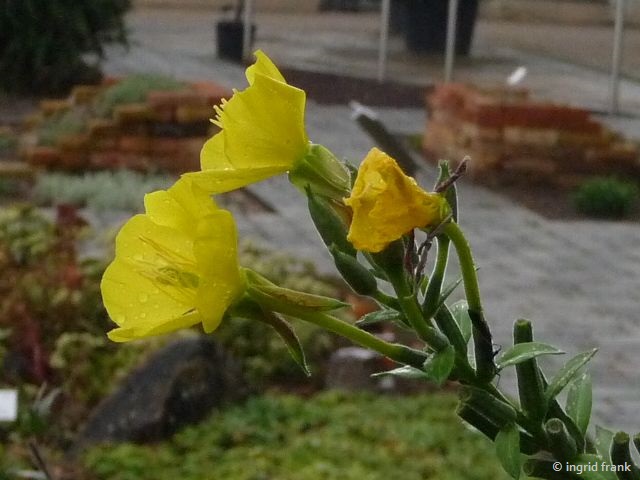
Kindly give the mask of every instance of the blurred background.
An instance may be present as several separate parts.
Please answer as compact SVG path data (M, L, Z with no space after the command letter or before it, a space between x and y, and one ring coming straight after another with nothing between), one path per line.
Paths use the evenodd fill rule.
M512 321L523 316L534 321L538 340L556 344L571 354L594 347L601 349L592 365L597 422L632 431L640 429L636 412L640 396L638 295L640 276L638 189L640 122L640 5L637 0L461 0L456 11L447 0L261 0L232 2L213 0L1 0L0 23L0 478L111 479L217 478L244 479L505 479L488 442L455 417L455 384L438 393L429 385L372 378L370 374L391 368L388 362L305 324L294 325L307 352L313 377L305 378L278 337L266 327L230 318L212 337L195 331L123 345L110 343L104 335L112 326L101 303L98 281L113 255L114 235L125 220L142 211L144 193L169 187L181 173L199 169L199 149L218 129L209 122L214 106L247 84L243 73L256 48L267 52L289 82L306 90L308 137L355 165L376 145L398 158L426 189L433 185L438 158L456 163L469 155L469 172L460 184L461 220L476 254L488 317L500 345L509 345ZM219 203L233 212L241 235L241 263L285 286L344 299L353 306L342 315L353 322L377 306L353 294L340 280L308 217L306 203L284 178L275 178L222 196ZM374 332L410 343L416 340L385 324ZM505 373L501 387L513 380Z

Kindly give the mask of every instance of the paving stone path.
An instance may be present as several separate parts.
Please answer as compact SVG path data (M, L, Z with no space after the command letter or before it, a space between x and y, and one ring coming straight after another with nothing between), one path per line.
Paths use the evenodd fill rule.
M523 317L533 319L538 340L556 344L572 354L595 347L601 350L592 363L598 420L613 427L637 432L640 428L640 252L640 224L629 223L547 220L484 188L464 182L461 187L462 221L476 255L488 318L495 329L497 343L508 346L513 320ZM113 50L107 62L107 71L117 74L151 70L175 74L184 78L215 80L230 86L244 86L243 69L238 66L215 60L211 51L210 17L194 15L157 13L164 23L159 29L151 16L132 16L134 45L128 54ZM309 220L304 199L282 178L275 178L250 187L251 191L273 208L275 212L237 216L242 236L259 238L262 242L314 261L322 271L332 271L332 267ZM351 121L349 109L343 106L324 107L309 103L307 116L309 137L325 145L337 154L358 162L372 145L371 140ZM589 106L589 100L606 90L606 75L535 56L537 66L533 83L545 97L555 94ZM420 132L424 123L424 112L419 109L397 110L380 110L381 118L396 131ZM476 61L462 66L463 72L476 73L479 78L496 78L496 63ZM312 55L290 42L287 50L279 50L273 55L301 59ZM639 123L632 119L615 119L617 126L639 135ZM434 169L424 164L417 176L424 185L432 185ZM627 95L634 94L632 105L640 104L640 85L627 81ZM335 52L347 50L344 32L336 38ZM266 34L265 43L277 43L277 30ZM505 72L519 61L511 57L510 64L501 67Z

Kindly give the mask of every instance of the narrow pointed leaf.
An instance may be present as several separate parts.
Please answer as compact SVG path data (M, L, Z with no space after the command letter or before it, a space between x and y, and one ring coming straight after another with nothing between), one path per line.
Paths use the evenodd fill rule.
M585 435L590 421L592 406L592 382L589 373L585 372L569 385L566 407L567 414L572 418L584 436Z
M373 377L390 376L394 376L407 379L430 379L427 374L423 371L417 368L409 366L404 366L392 370L376 373L372 375Z
M596 426L596 449L598 453L607 463L611 464L611 459L610 455L614 434L613 432L597 425Z
M522 464L522 460L520 450L520 433L518 428L514 423L510 423L499 431L495 439L495 443L496 453L501 464L504 469L510 476L516 480L520 479Z
M512 365L515 365L542 355L552 355L563 354L564 352L553 346L544 343L536 342L518 343L503 353L497 361L497 366L500 370Z
M563 388L577 376L581 368L597 353L597 349L593 349L593 350L579 354L572 358L556 375L551 381L548 386L545 393L546 399L549 401L553 399L561 392Z
M472 333L472 325L471 320L468 314L468 303L464 300L460 300L452 305L450 309L459 326L461 332L466 342L470 340Z
M324 311L333 310L346 307L347 304L338 300L331 298L297 291L280 287L271 282L267 279L253 271L246 269L244 270L248 285L247 291L254 300L261 304L269 307L286 306L294 306L319 311Z
M355 324L356 326L361 327L369 326L383 322L395 321L401 321L401 314L395 310L389 309L382 309L377 311L369 313L361 317Z
M265 312L263 320L273 328L285 343L289 352L298 365L301 367L306 376L310 376L311 373L306 362L305 354L300 341L295 332L288 322L278 315L271 312Z
M443 384L448 378L453 368L455 360L455 350L452 345L448 345L445 349L432 355L429 359L426 360L422 368L429 378L439 386Z

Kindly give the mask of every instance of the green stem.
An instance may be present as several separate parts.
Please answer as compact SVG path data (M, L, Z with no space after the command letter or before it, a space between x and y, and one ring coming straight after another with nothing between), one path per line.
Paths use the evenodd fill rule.
M426 293L424 303L422 309L425 317L430 318L434 316L440 300L440 296L449 256L449 248L450 240L446 237L437 237L438 243L438 251L436 261Z
M358 345L375 351L399 363L412 366L416 368L421 368L427 358L426 354L417 350L412 349L404 345L386 342L378 337L356 327L342 320L322 312L312 311L302 308L290 306L286 308L277 308L276 310L283 314L292 316L308 322L339 335Z
M408 289L405 281L394 283L393 284L398 296L398 300L405 315L411 325L417 333L419 337L435 350L439 351L447 347L449 343L447 339L435 329L429 325L423 316L421 309L415 296Z
M458 224L452 221L444 227L443 232L453 243L458 256L469 309L478 312L483 312L478 281L475 264L470 247L463 233Z
M470 247L460 227L453 220L444 227L443 232L452 242L458 255L468 306L468 313L473 325L473 332L475 351L477 377L481 380L488 381L494 378L497 370L494 360L493 344L492 335L484 316L475 264Z

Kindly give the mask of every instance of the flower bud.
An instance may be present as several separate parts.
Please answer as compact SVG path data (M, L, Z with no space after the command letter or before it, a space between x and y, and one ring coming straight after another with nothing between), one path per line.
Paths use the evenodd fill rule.
M306 190L308 201L308 208L312 219L323 241L328 248L334 245L339 251L352 256L356 256L356 250L347 239L348 227L329 200L322 196L317 194L308 186Z
M337 269L350 287L357 293L361 295L371 295L377 291L377 282L373 274L354 257L342 252L333 244L329 249L333 256Z

